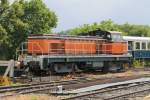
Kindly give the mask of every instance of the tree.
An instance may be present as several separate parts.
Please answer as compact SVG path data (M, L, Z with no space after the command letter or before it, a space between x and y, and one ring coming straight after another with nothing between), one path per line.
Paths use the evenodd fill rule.
M36 34L50 33L52 28L55 27L56 27L57 19L55 13L49 10L42 1L43 0L32 0L28 1L24 0L16 0L10 5L8 1L9 0L0 0L0 40L0 51L6 51L4 52L0 52L0 53L1 58L8 58L6 59L12 58L15 54L16 50L23 41L25 41L29 33Z
M111 20L109 19L110 20L105 20L100 23L99 28L103 29L101 30L110 31L118 31L119 30L115 23Z
M5 19L4 20L5 15L4 11L5 13L5 11L8 7L8 1L6 0L1 0L0 5L0 44L4 42L5 41L7 37L7 33L5 28L3 27L2 23Z
M128 23L126 23L122 25L118 25L118 27L121 31L125 33L125 35L136 36L149 36L150 31L150 27L145 25L132 25Z
M106 20L99 23L87 24L85 24L79 27L69 30L66 31L70 34L77 35L84 33L88 33L86 32L94 30L99 29L107 31L119 31L119 28L117 27L117 23L116 25L112 20L108 19L110 20Z
M12 58L12 54L13 55L15 54L15 50L16 48L19 44L21 42L24 40L25 40L25 36L26 32L25 29L26 31L28 27L28 23L23 22L20 18L24 15L24 13L23 4L22 6L19 2L15 1L11 6L7 0L2 0L1 3L2 7L1 5L1 13L2 11L0 18L0 24L1 22L0 28L1 26L0 30L3 30L1 31L1 35L2 41L0 42L1 50L3 51L1 55L6 57L7 58Z
M110 20L105 20L99 23L87 24L85 24L76 28L72 29L66 31L67 33L75 35L79 35L83 33L87 33L89 31L99 29L107 31L118 31L122 32L123 35L138 36L150 36L150 26L144 25L135 25L127 23L123 24L117 24L113 22L113 21L109 19ZM65 33L64 31L63 33Z
M55 27L56 27L57 18L54 12L50 11L42 1L43 0L32 0L29 2L24 2L25 13L22 19L29 24L29 29L27 30L33 34L37 34L50 33L52 28Z

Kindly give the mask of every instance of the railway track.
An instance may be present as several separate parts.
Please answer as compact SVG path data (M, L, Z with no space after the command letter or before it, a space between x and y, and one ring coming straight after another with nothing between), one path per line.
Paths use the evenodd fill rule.
M132 98L138 95L143 95L143 96L148 94L149 92L150 94L150 81L142 83L140 83L130 84L126 85L114 87L110 87L105 89L100 89L92 92L88 92L80 94L78 94L74 96L67 98L61 100L129 100L126 98Z
M0 87L0 97L4 97L11 96L19 94L25 94L37 92L41 91L45 91L48 90L50 92L57 92L57 86L63 85L61 86L63 86L75 84L82 83L90 81L91 81L93 80L88 80L85 78L81 78L77 79L66 81L49 82L42 82L34 84L21 85L15 86L10 86ZM7 94L7 93L11 93L12 94Z
M80 77L80 78L72 80L66 81L50 82L43 82L31 84L24 85L14 86L0 87L0 97L5 97L12 96L16 95L23 94L35 93L43 91L48 91L49 93L56 92L57 92L57 86L63 86L65 90L71 90L76 88L76 89L80 87L91 86L95 84L100 84L97 82L101 82L101 84L103 84L107 82L107 83L111 82L110 78L105 79L105 80L100 78L98 79L88 79L84 77ZM122 81L131 79L135 79L138 77L126 78L128 77L124 78L125 77L121 78L114 78L113 81Z
M79 77L79 78L71 80L65 81L61 81L47 82L43 82L28 84L21 85L15 86L8 86L0 87L0 93L11 92L16 92L24 90L37 88L46 87L52 87L61 85L65 87L65 88L71 90L69 89L74 89L79 87L79 88L81 87L90 86L99 81L103 83L104 83L111 79L112 78L103 79L99 78L95 79L94 78L92 79L88 79L84 77ZM113 80L117 81L118 80L123 79L127 80L129 78L114 78ZM132 77L135 78L137 77ZM73 87L70 87L71 86Z

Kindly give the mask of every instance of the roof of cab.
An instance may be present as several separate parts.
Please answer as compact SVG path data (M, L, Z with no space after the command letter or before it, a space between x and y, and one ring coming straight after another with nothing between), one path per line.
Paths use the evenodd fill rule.
M132 36L123 36L123 39L127 41L150 41L150 37L144 37Z
M116 31L107 31L113 34L122 34L122 32Z

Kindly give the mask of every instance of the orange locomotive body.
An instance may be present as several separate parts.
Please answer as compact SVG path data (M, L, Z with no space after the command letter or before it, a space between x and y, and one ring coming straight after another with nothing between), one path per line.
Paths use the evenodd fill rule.
M48 53L52 54L59 53L57 54L62 53L64 52L59 49L61 49L63 44L64 44L63 41L54 39L49 39L51 40L47 39L28 39L28 53L31 54L45 54L43 55L48 54L50 54Z
M92 40L90 37L89 39L81 38L72 37L69 39L65 38L67 37L59 38L56 39L55 36L51 36L50 38L40 38L43 36L39 37L40 36L32 38L33 36L29 38L28 39L28 53L31 54L41 54L45 55L52 54L70 54L74 55L79 54L77 55L82 54L96 54L96 44L97 46L96 42L97 40ZM100 41L101 41L103 40L98 40Z
M96 45L95 41L85 40L65 40L65 53L68 54L96 54Z
M125 42L117 42L113 43L106 43L102 44L102 53L107 54L117 54L115 55L119 54L123 54L127 53L127 43Z
M57 39L53 36L49 37L51 38L43 38L39 37L29 38L28 41L28 53L31 54L41 54L45 55L50 54L74 54L72 55L81 54L113 54L117 55L118 54L122 54L127 53L127 43L125 42L108 42L104 40L92 40L91 38L87 39L83 38L74 39L77 37L72 37L69 39L68 39L65 37L61 38L57 38Z

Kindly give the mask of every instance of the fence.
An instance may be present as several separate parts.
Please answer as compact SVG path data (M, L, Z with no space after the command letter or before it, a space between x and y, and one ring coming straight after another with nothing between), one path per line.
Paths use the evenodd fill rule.
M9 60L11 61L0 61L0 66L4 66L7 67L3 76L5 77L9 75L9 77L13 77L14 75L14 68L16 64L17 63L13 60Z

